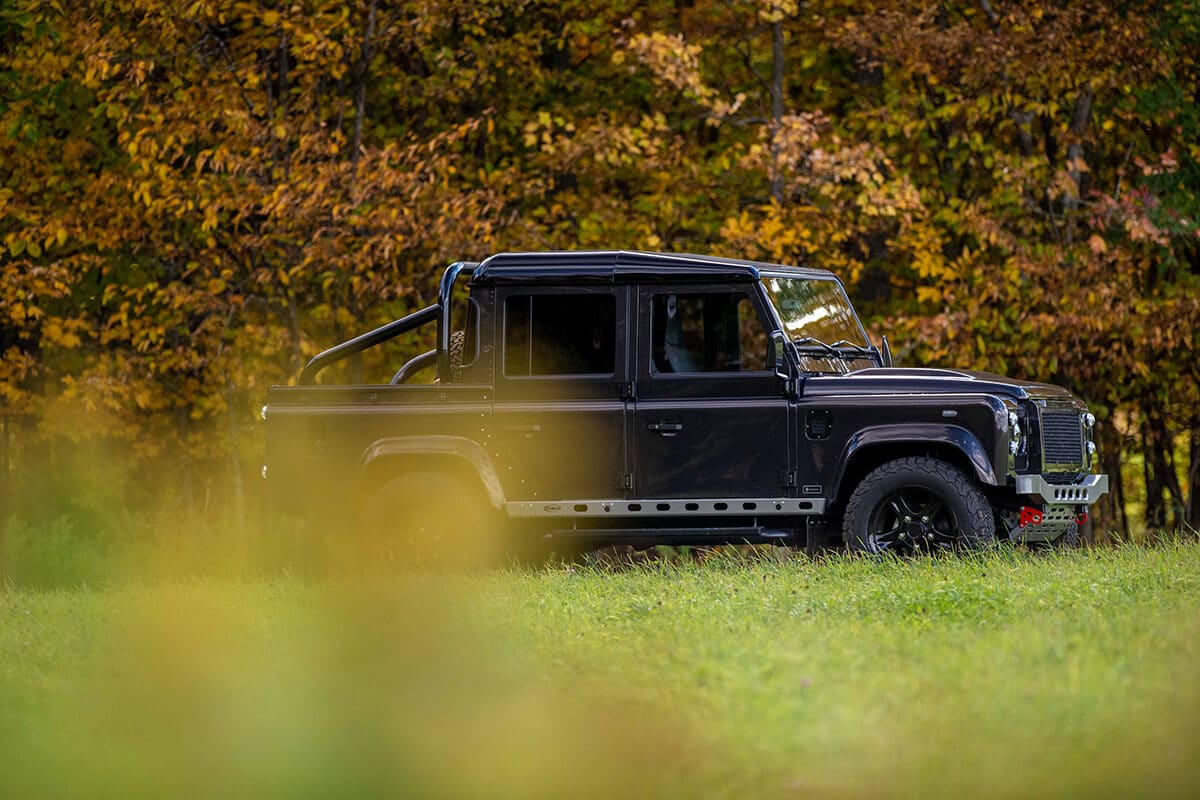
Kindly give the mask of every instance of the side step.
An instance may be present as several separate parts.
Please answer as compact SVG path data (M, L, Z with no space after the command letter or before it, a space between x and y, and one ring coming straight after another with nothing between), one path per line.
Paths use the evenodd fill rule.
M543 534L542 539L581 542L596 542L650 546L658 544L672 545L735 544L788 544L797 540L796 532L758 526L743 527L646 528L578 528L554 530Z

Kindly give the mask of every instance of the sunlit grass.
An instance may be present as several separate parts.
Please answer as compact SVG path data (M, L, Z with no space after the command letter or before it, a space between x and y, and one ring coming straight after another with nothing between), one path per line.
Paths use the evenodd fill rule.
M721 557L616 568L582 565L455 575L309 581L298 578L153 582L66 591L7 590L0 601L0 770L7 796L429 796L456 797L778 796L1191 796L1200 773L1200 544L1186 543L1038 555L1007 551L979 558L900 562L840 557L821 560Z

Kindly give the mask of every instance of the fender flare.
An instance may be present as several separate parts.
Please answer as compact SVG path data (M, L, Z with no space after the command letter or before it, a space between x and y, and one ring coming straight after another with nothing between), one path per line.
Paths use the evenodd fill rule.
M858 431L850 437L841 455L835 473L834 496L839 496L847 468L857 454L874 446L884 444L910 444L918 446L933 443L953 447L972 465L977 479L985 485L998 486L999 482L992 461L979 439L970 431L960 426L934 423L902 423L872 427Z
M492 506L497 509L504 508L504 493L491 459L480 443L464 437L444 435L411 436L389 437L377 440L364 452L361 464L364 473L373 465L385 459L400 456L447 456L460 460L478 477Z

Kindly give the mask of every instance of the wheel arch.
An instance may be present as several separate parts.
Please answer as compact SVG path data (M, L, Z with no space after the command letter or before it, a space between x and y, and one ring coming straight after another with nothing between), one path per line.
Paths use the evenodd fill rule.
M479 443L464 437L437 435L384 438L376 441L365 451L361 463L362 473L361 490L365 496L384 481L404 471L413 470L428 472L444 471L476 481L490 505L498 511L504 507L503 490L491 458Z
M993 467L982 444L970 431L959 426L930 424L906 424L871 428L855 433L848 442L837 467L833 494L835 507L844 508L850 494L866 475L879 466L895 459L914 456L924 456L936 458L956 466L974 476L985 487L993 487L999 484Z

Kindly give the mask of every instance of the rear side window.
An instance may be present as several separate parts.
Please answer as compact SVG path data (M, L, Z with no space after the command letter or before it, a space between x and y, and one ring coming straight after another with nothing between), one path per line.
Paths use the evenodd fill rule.
M539 294L510 296L505 303L504 375L511 376L587 375L610 375L615 372L616 334L616 305L614 296L602 294Z
M661 373L758 372L766 370L770 346L768 337L749 296L741 292L658 294L653 297L652 354L654 372Z

